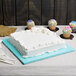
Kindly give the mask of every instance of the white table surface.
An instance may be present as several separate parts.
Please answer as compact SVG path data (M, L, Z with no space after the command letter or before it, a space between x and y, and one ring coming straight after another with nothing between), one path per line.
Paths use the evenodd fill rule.
M2 43L3 50L6 54L7 52L7 55L15 59L16 63L13 65L11 65L0 62L0 75L76 75L76 51L74 52L69 53L54 57L50 58L35 62L25 65L24 65L9 51ZM76 34L73 33L74 36L73 40L65 40L66 42L67 43L71 46L76 49ZM58 36L59 35L62 34L62 28L63 30L64 26L57 26L59 27L59 31L56 32ZM26 29L25 28L25 26L17 26L19 27L16 26L12 26L15 27L19 28L16 30L19 31ZM0 39L4 39L9 37L0 37Z

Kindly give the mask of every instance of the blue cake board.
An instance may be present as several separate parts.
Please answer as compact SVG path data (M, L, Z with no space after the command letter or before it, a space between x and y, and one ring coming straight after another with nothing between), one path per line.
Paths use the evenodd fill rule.
M57 51L51 52L49 53L47 52L41 55L37 56L30 57L26 58L23 58L21 54L17 51L17 49L8 42L8 39L4 39L3 42L8 49L20 60L23 64L27 64L30 63L41 60L49 58L63 54L75 51L74 48L71 47L67 44L66 43L67 48L60 49Z

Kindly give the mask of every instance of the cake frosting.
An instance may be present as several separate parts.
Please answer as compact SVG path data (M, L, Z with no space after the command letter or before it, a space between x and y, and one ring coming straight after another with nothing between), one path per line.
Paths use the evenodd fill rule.
M76 21L73 21L69 23L69 26L72 28L76 28Z
M70 27L71 26L65 26L65 28L63 30L63 37L67 39L70 39L71 38L71 34L72 30Z
M72 32L72 28L71 30L70 26L65 26L65 28L63 30L63 34L67 33L71 33Z
M53 26L57 25L57 21L54 19L50 19L48 22L49 27L50 26L52 26L55 25Z
M58 49L65 48L66 48L65 41L62 39L57 35L55 35L57 34L53 32L46 28L42 27L33 27L32 29L24 31L25 30L17 32L16 32L12 34L11 35L8 41L18 50L23 57L29 57L36 56L42 54L46 52L51 52Z
M30 29L35 26L35 22L32 20L28 20L27 23L28 29Z

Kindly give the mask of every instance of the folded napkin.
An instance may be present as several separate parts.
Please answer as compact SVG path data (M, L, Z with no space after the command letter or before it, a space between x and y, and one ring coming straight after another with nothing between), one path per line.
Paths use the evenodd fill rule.
M2 49L1 43L2 41L0 39L0 62L3 62L9 64L15 64L15 60L6 55Z

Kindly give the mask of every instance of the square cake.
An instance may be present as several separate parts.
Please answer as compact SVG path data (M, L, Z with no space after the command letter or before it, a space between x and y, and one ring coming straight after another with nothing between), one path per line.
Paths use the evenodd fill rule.
M55 35L57 34L53 32L46 28L42 27L33 27L33 28L29 30L25 30L17 32L11 34L9 40L8 40L19 52L24 58L28 57L37 56L41 54L43 54L47 52L52 52L62 48L66 48L66 45L64 44L66 44L64 40L62 39L57 35Z

